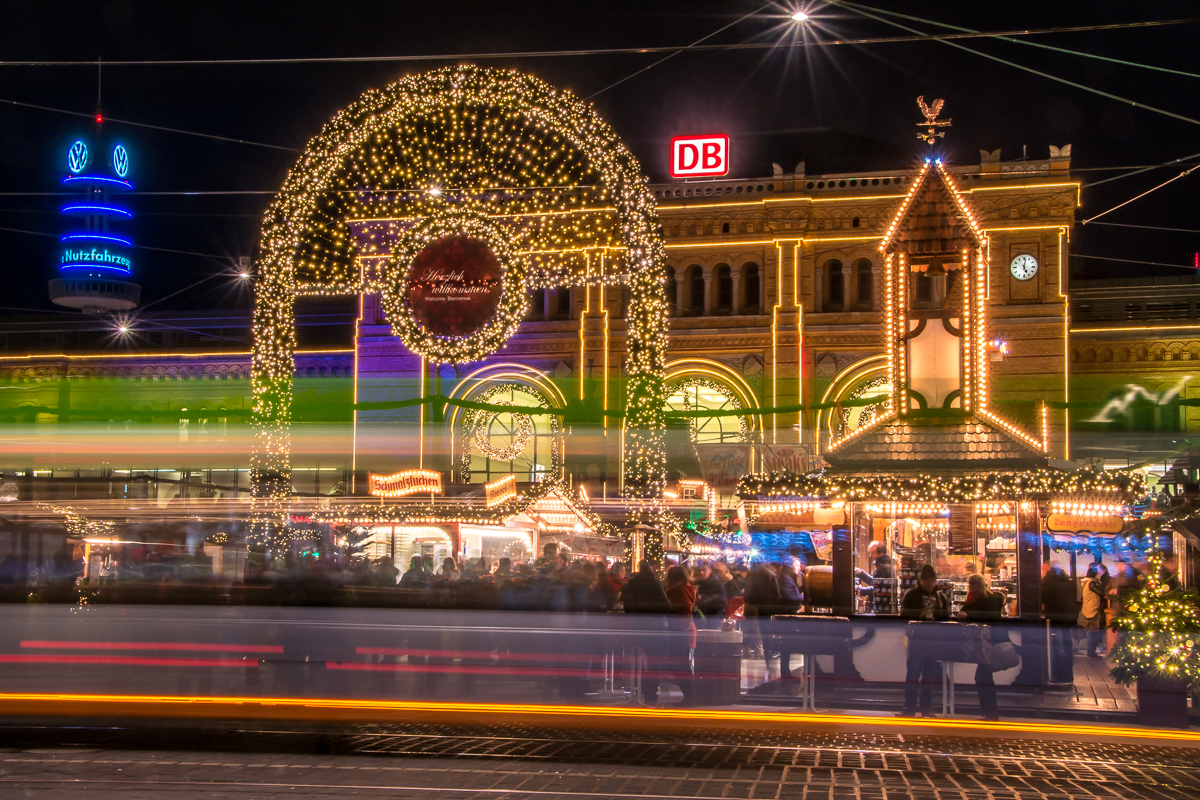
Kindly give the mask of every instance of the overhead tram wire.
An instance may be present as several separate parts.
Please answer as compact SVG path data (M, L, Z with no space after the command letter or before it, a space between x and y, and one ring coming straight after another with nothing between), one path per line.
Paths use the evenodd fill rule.
M191 251L186 251L135 244L131 244L130 247L138 249L194 256L213 259L224 260L230 258L227 256L223 256L207 253L202 253ZM55 238L60 238L60 234L56 234L30 230L7 227L0 227L0 231Z
M1071 253L1069 258L1077 258L1087 260L1096 260L1149 265L1175 268L1191 270L1195 270L1194 265L1183 265L1122 258L1095 256L1075 253Z
M773 7L775 3L770 3L741 17L696 41L684 48L679 49L617 81L612 83L583 99L589 101L615 87L639 75L644 73L686 51L700 46L703 42L752 17L756 16Z
M210 139L273 149L290 152L299 153L301 149L265 143L169 127L131 121L105 116L103 120L107 123L122 124L154 130L174 133ZM78 112L36 104L0 98L0 104L4 104L92 119L96 114Z
M1108 214L1134 202L1173 182L1189 175L1193 172L1200 168L1200 163L1185 170L1178 175L1142 193L1100 213L1088 219L1083 220L1080 224L1085 225L1100 217Z
M1092 222L1091 224L1103 226L1121 227L1163 231L1200 234L1200 229L1189 229L1135 224L1104 222Z
M1088 183L1087 186L1092 187L1098 186L1106 183L1146 172L1152 170L1185 163L1200 158L1200 153L1188 156L1179 158L1160 164L1141 168L1137 168L1132 171L1098 181Z
M1168 117L1200 126L1200 120L1148 105L1073 81L962 45L949 40L959 35L947 35L945 36L931 36L930 39L955 48L1011 67L1026 72L1094 94ZM828 0L829 4L849 10L863 17L915 34L926 35L920 31L869 12L862 7L844 0ZM999 34L992 34L982 38L996 38Z
M788 49L926 41L938 41L952 45L951 39L996 38L1119 29L1154 27L1200 22L1200 17L1194 17L1136 22L1026 29L971 33L927 34L892 23L916 35L906 36L767 42L751 42L705 45L699 43L751 16L761 13L761 9L687 46L669 46L583 49L571 50L498 52L447 55L442 54L390 56L271 58L261 59L173 59L109 61L108 66L175 66L401 62L448 61L667 53L669 58L682 52ZM154 130L297 153L303 152L296 148L108 117L105 121ZM0 60L0 67L55 67L96 66L95 61ZM81 117L90 117L94 115L0 97L0 103ZM661 60L590 96L595 96L668 59ZM1176 116L1170 113L1110 95L1105 95L1145 108ZM968 51L994 58L962 46L954 45Z
M231 59L181 59L117 60L105 62L107 67L168 66L273 65L299 64L454 61L617 55L647 55L673 53L679 51L725 51L803 48L981 38L994 38L1000 36L1025 36L1106 30L1118 30L1200 23L1200 16L1159 20L1072 26L1058 26L1036 29L1015 29L991 32L967 33L926 34L918 31L912 36L902 36L779 42L753 42L701 45L681 45L561 50L377 56L253 58ZM0 67L95 67L95 60L0 60ZM830 4L841 5L835 0L829 0Z
M1048 50L1064 54L1104 61L1117 64L1187 77L1200 78L1200 74L1146 64L1034 42L997 34L994 38L1004 41ZM981 33L973 29L921 18L843 0L835 4L848 7L864 9L888 16L929 24L963 33Z

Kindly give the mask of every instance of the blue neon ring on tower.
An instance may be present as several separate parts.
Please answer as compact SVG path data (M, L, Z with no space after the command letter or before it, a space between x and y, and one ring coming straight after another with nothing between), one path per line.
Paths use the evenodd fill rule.
M132 189L132 185L130 181L105 176L91 175L72 175L63 179L64 184L96 182L111 184L127 189Z
M131 219L133 215L128 210L113 206L89 205L71 205L62 207L61 212L65 214L79 214L90 215L94 214L98 215L109 214L126 218Z

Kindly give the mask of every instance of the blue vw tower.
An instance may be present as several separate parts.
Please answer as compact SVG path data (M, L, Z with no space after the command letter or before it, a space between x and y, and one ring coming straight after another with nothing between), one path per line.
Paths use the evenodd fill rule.
M61 181L68 191L68 199L61 208L62 215L68 221L56 252L59 277L50 281L49 290L51 302L93 314L134 309L139 304L141 288L133 280L132 242L125 228L133 213L120 201L123 194L131 190L129 154L124 145L104 137L102 113L98 108L93 136L74 140L63 155L65 176Z

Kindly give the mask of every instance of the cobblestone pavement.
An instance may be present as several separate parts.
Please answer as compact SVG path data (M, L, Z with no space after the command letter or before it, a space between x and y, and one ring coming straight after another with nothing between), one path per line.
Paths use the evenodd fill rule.
M760 734L709 729L678 733L546 729L530 726L463 727L399 725L356 726L354 730L306 728L258 732L201 724L187 729L0 727L0 797L91 797L160 798L169 792L173 800L220 797L435 797L498 800L576 798L901 798L980 800L987 798L1200 798L1200 749L1131 743L873 733L810 732ZM73 743L74 747L12 746L19 740L28 744L39 737ZM143 749L109 749L141 740Z

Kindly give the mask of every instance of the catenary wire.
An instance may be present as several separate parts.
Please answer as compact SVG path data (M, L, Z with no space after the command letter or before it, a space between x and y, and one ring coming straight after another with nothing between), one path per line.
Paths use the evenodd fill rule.
M1060 83L1171 118L1200 126L1200 120L1126 98L1039 70L950 41L950 37L932 37L942 43L960 50ZM830 4L845 8L866 18L872 19L887 25L918 34L923 32L866 11L862 7L839 0L827 0Z
M1195 78L1200 78L1200 73L1195 73L1094 54L1016 38L998 34L994 38L1004 41L1048 50L1060 53L1109 62L1132 67ZM929 24L963 33L981 33L976 30L912 16L843 0L839 5L864 9L888 16Z
M1200 234L1200 229L1191 229L1168 227L1135 224L1104 222L1093 222L1094 225L1134 228L1153 230L1158 230L1171 232L1194 233Z
M1069 257L1090 260L1099 260L1138 264L1159 266L1193 270L1196 268L1192 265L1183 265L1122 258L1095 256L1075 253L1071 253Z
M213 254L179 250L135 244L130 244L132 248L177 254L181 254L215 259L228 260L231 256L221 256ZM59 238L61 234L56 234L25 229L20 229L8 227L0 227L0 231L17 233L47 237Z
M1016 29L990 32L930 34L914 31L912 36L875 37L778 42L749 42L688 46L684 45L533 51L519 51L452 54L420 54L384 56L306 57L206 59L113 60L104 63L109 68L117 66L177 66L400 62L449 61L646 54L670 53L682 50L697 51L724 51L803 48L981 38L994 38L1000 36L1024 36L1076 32L1154 27L1200 22L1200 16L1159 20L1072 26L1058 26L1035 29ZM95 67L95 60L0 60L0 67Z
M1196 165L1185 170L1178 175L1138 195L1089 218L1082 221L1080 225L1085 225L1100 217L1108 214L1134 202L1173 182L1189 175L1196 170L1200 169L1200 165Z
M1093 187L1106 183L1146 172L1155 169L1182 164L1200 157L1200 153L1188 156L1179 158L1157 165L1137 168L1130 172L1108 178L1102 180L1089 183L1088 186Z
M635 77L648 71L683 52L696 48L709 39L751 17L755 16L772 7L772 3L749 13L718 29L687 46L670 53L664 57L589 95L584 99L589 101L603 93Z
M205 133L114 118L105 116L104 121L108 123L113 123L216 140L249 145L296 153L301 152L298 148L289 147ZM0 103L80 117L93 118L94 114L78 112L36 104L0 98Z

